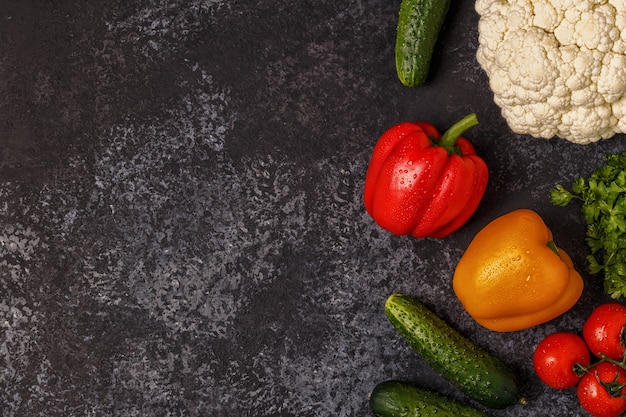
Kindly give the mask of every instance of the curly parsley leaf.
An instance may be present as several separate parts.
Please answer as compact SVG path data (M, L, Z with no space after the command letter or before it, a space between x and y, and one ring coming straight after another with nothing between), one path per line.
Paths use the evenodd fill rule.
M566 190L563 186L559 184L552 190L551 195L551 202L556 205L561 206L567 206L573 198L576 198L577 196Z
M581 201L581 211L587 225L586 236L585 240L592 253L586 258L590 274L604 273L604 291L615 299L626 296L626 151L618 154L607 154L605 165L597 168L587 179L580 177L575 180L570 191L559 184L550 192L550 200L554 205L567 206L572 200Z

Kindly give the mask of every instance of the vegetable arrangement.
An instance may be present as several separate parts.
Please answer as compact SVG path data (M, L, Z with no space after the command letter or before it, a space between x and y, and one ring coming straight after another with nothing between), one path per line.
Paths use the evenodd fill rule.
M497 218L478 232L459 261L452 280L453 289L462 305L477 322L490 330L503 332L521 330L544 323L564 313L575 305L583 290L583 281L566 252L554 245L552 232L536 212L528 209L518 209ZM626 307L618 303L610 303L597 308L585 323L582 338L572 333L558 332L547 337L538 345L532 359L537 375L549 386L561 390L575 387L581 407L594 417L616 417L626 412ZM432 368L474 401L487 408L498 409L525 402L520 393L516 376L504 362L481 349L462 336L415 299L402 294L393 294L385 304L386 316L401 336ZM369 399L370 407L377 417L447 415L481 416L483 411L406 382L388 380L376 386ZM626 186L626 168L619 164L598 169L611 179L615 171L619 171L614 184L601 182L595 178L587 181L593 196L578 196L558 186L552 194L552 200L566 204L575 197L596 206L596 212L619 210L609 204L609 200L619 206L626 198L612 196ZM614 220L605 223L618 231L622 224ZM616 237L612 249L620 248L620 239ZM577 192L581 192L585 180L579 180ZM596 233L595 238L607 243L608 238L599 238ZM617 156L610 156L609 160L620 160ZM592 219L599 222L599 214Z
M543 138L558 136L581 145L626 132L626 2L609 0L560 1L520 1L476 0L476 9L480 16L478 62L488 74L496 103L513 131ZM406 122L393 126L380 137L373 150L364 185L364 206L379 226L394 234L438 238L450 235L466 223L481 201L488 183L488 168L462 133L479 123L475 114L467 115L441 136L433 125L423 122ZM469 315L485 328L497 332L519 331L548 322L575 307L585 287L568 254L554 243L552 233L536 211L520 208L493 220L477 233L456 266L452 282L454 293ZM456 416L488 416L481 408L500 409L525 403L516 374L503 361L473 344L413 297L394 293L385 302L385 315L396 330L421 358L480 407L476 408L409 382L389 380L377 384L369 396L370 410L379 417ZM575 389L581 407L594 417L616 417L626 412L626 306L609 302L596 308L584 324L581 335L558 331L547 336L537 345L531 361L538 378L556 390ZM626 152L608 156L606 165L597 169L588 179L578 178L569 191L559 184L550 192L551 203L562 206L579 199L587 226L587 241L592 253L586 258L591 274L604 272L606 293L617 299L626 295L626 197ZM417 86L425 82L433 49L449 7L449 0L402 0L396 42L396 67L399 78L405 86Z
M479 41L476 57L489 79L494 98L509 126L514 132L545 138L560 137L579 144L588 144L626 131L626 6L626 2L610 0L546 1L522 0L511 1L493 0L477 0L474 7L480 16L478 27Z
M583 290L583 282L568 255L554 244L551 231L536 212L528 209L518 209L497 218L478 232L459 261L452 282L455 293L470 315L483 326L494 331L516 331L547 322L569 310L578 300ZM599 306L584 324L583 337L561 331L548 336L538 345L533 358L533 365L540 379L553 388L561 390L576 387L580 405L593 417L617 417L626 411L626 360L624 354L626 339L626 307L616 303ZM396 330L431 367L470 398L486 408L498 409L525 402L520 393L516 376L505 363L470 342L415 299L402 294L392 294L385 303L385 314ZM407 382L388 380L376 386L369 399L370 407L377 417L444 415L484 415L480 410ZM600 359L591 364L591 354Z
M505 332L521 330L549 321L570 309L579 299L583 290L583 281L566 252L554 245L552 233L538 214L532 210L518 209L493 220L476 235L458 263L453 278L454 291L468 313L481 325L491 330Z
M469 114L441 135L433 125L423 122L405 122L392 127L383 134L375 145L365 179L364 194L364 203L367 211L381 227L399 235L411 234L416 237L444 237L455 231L465 223L475 211L485 191L488 180L488 170L486 164L476 153L471 143L460 135L478 123L476 114Z
M573 200L581 201L581 210L587 225L586 241L592 253L587 258L588 267L591 274L604 273L604 289L613 299L618 299L626 295L626 151L618 154L608 154L606 164L598 168L586 179L579 177L574 183L570 192L559 184L551 191L550 199L553 204L560 206L566 206Z
M533 357L533 364L537 375L545 384L555 389L564 390L575 387L578 399L582 407L594 417L616 417L626 412L626 358L624 351L626 340L626 306L616 303L606 303L597 307L588 318L583 327L583 337L567 332L558 332L548 335L537 345ZM598 359L591 364L591 353Z

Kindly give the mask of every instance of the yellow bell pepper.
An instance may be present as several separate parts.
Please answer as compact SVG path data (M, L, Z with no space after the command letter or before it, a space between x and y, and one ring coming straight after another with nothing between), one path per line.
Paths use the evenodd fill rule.
M577 302L583 291L583 279L576 270L570 257L553 243L553 235L540 216L532 210L518 209L493 220L476 235L461 258L454 273L453 282L454 291L468 313L481 325L491 330L505 332L521 330L549 321L566 312Z

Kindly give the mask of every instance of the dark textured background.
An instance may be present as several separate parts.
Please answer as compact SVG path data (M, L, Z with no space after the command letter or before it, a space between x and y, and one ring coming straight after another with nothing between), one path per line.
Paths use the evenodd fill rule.
M585 146L512 134L493 103L487 79L475 60L478 18L470 1L454 2L440 39L428 84L417 89L404 88L397 80L392 56L399 0L320 0L228 1L224 0L0 1L0 407L3 416L298 416L309 417L368 416L367 394L377 382L390 378L411 379L467 402L414 355L389 325L382 310L385 298L394 291L415 295L465 335L510 363L520 374L529 404L491 413L495 416L583 416L572 391L558 392L545 388L531 371L532 349L544 335L556 330L578 331L592 308L605 300L599 279L584 273L584 226L577 207L557 208L548 203L549 190L558 182L568 185L579 175L587 175L611 152L626 148L623 136ZM441 240L393 236L377 227L366 213L361 202L363 181L372 148L381 132L402 120L427 120L443 130L469 112L477 112L481 124L466 134L490 167L490 183L481 206L464 228ZM466 315L450 288L456 262L475 233L494 217L523 206L540 212L561 246L570 252L587 284L581 302L565 315L543 326L500 335L481 328Z

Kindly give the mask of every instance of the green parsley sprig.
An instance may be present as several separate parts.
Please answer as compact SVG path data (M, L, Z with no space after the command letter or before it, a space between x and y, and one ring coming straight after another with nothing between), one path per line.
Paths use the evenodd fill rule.
M581 210L587 225L586 236L585 240L592 253L586 257L589 271L592 275L604 271L604 291L616 300L626 295L626 151L618 154L609 154L606 158L606 164L598 168L586 179L580 177L573 183L571 192L559 184L550 192L550 201L554 204L560 206L566 206L574 199L582 201Z

